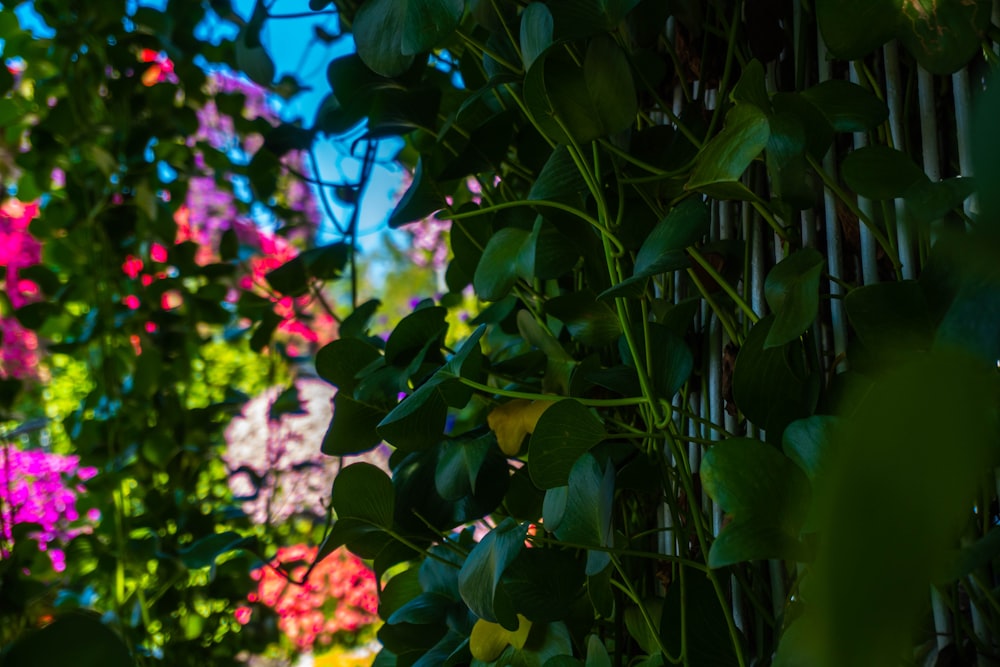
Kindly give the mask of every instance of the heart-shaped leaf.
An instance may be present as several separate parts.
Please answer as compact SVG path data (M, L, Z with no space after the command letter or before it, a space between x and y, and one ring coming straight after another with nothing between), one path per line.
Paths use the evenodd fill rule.
M458 577L459 590L462 598L472 611L481 619L500 624L508 630L516 631L520 624L514 611L512 602L505 592L499 590L503 573L524 547L524 541L527 535L528 524L519 524L508 517L485 536L471 551L463 564Z
M770 135L770 128L766 114L754 104L738 103L727 112L724 129L702 147L685 189L696 190L720 199L753 199L754 195L738 181L754 159L761 154L767 145Z
M804 474L793 462L771 445L756 440L740 438L728 440L714 445L708 450L702 462L701 477L705 490L732 518L732 522L724 528L712 546L709 555L709 566L720 567L753 559L782 558L793 559L801 555L798 545L798 533L804 521L808 495L808 484Z
M538 56L551 45L553 36L553 17L548 7L540 2L532 2L521 12L520 37L520 45L524 67L527 71Z
M547 489L565 485L571 470L577 459L606 437L602 423L584 406L574 399L564 399L554 404L542 413L536 425L529 444L529 461L528 465L532 480L539 488Z
M332 491L332 503L339 519L355 519L378 527L387 528L392 526L395 503L395 496L392 484L386 473L374 465L362 462L349 465L340 471L335 480Z
M404 72L413 61L415 55L429 51L449 36L459 24L465 8L465 0L367 0L358 10L352 27L359 57L374 71L386 77L396 76Z
M803 91L801 96L818 108L836 132L863 132L874 129L888 118L888 107L872 93L859 85L846 81L835 79L820 83Z
M803 248L780 262L769 272L765 282L765 296L769 306L776 315L775 321L769 332L764 344L765 349L780 346L799 337L812 323L817 316L819 303L819 281L825 258L813 248Z
M919 186L931 184L928 178L906 153L884 145L873 145L861 148L852 152L844 159L841 169L845 183L858 194L871 199L882 200L903 197Z

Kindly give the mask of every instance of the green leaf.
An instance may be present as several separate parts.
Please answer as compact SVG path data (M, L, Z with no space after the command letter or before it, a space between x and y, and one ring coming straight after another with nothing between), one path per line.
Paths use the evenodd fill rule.
M515 284L518 276L518 259L530 235L526 230L505 227L491 237L477 266L473 280L473 285L479 298L485 301L498 301L507 295Z
M779 112L770 117L771 134L766 151L765 157L772 188L772 197L780 200L796 209L810 208L815 202L815 193L810 183L808 164L806 157L807 140L805 130L797 115L786 112Z
M845 183L858 194L871 199L882 200L906 196L915 187L929 183L929 179L907 154L887 146L873 145L853 151L844 159L841 169Z
M656 654L660 652L657 636L663 614L663 600L656 598L643 600L643 605L654 624L656 624L654 628L650 628L646 622L641 610L636 604L625 609L624 618L626 629L646 654Z
M823 536L810 569L809 606L796 624L805 623L804 664L835 665L882 665L894 662L902 651L909 650L927 609L927 589L953 553L952 546L969 527L970 508L982 494L983 472L991 469L996 459L996 368L960 354L935 352L919 355L882 372L856 396L846 399L854 408L835 438L836 456L816 499Z
M806 475L812 483L823 476L825 470L830 467L832 453L831 449L836 427L840 422L840 418L824 415L814 415L808 418L794 421L787 426L782 437L782 447L784 452Z
M558 278L572 270L580 258L580 253L572 239L562 233L552 224L548 222L541 216L537 216L531 234L525 241L518 259L518 274L526 280L548 280Z
M476 481L490 448L495 444L495 438L488 433L472 438L449 439L441 443L441 450L435 473L435 485L438 492L445 500L454 501L475 492Z
M651 322L648 326L651 351L650 378L657 394L660 398L671 400L689 378L694 368L694 357L683 337L672 331L667 326Z
M621 329L617 315L605 301L598 301L590 291L576 291L550 299L545 305L545 312L563 322L574 339L585 345L599 346L615 342L621 334Z
M566 59L559 46L555 45L537 57L525 80L525 101L530 113L546 135L560 143L576 142L582 144L626 128L633 122L637 108L637 99L630 67L624 53L609 35L598 35L590 40L582 67Z
M971 136L975 138L971 143L971 150L979 200L982 211L981 223L991 221L990 228L995 231L1000 223L1000 189L987 184L1000 183L1000 134L1000 125L995 121L1000 115L1000 74L994 73L985 89L976 99L973 107Z
M969 177L951 177L935 183L925 179L909 189L904 196L907 206L907 213L918 223L931 223L944 217L950 212L962 207L964 202L977 190L976 183L984 179L989 183L989 175L974 171L979 175L976 179ZM979 190L980 204L984 203L982 198L992 196L984 189ZM981 146L984 134L978 134L974 147ZM980 218L984 220L994 219L985 214Z
M309 276L303 256L298 255L277 268L265 274L265 278L273 289L284 295L295 297L305 295L308 291Z
M26 328L37 331L42 328L49 319L59 313L61 310L57 304L47 301L40 301L27 304L17 309L14 314L19 323Z
M340 277L353 251L350 244L339 242L323 246L320 246L307 250L301 254L308 273L313 277L324 281L333 280Z
M258 37L256 45L251 46L250 34L245 32L235 39L234 49L237 68L247 75L254 82L266 88L270 87L274 80L276 72L275 65L266 50L261 46Z
M766 114L754 105L739 102L727 112L724 129L702 147L685 189L697 190L713 197L724 199L754 199L753 194L738 181L751 163L766 148L770 135L770 128Z
M897 356L916 350L929 350L934 338L934 324L923 290L917 281L901 281L892 283L883 283L861 287L848 293L844 301L846 311L851 324L863 345L875 354Z
M381 420L377 427L377 434L399 450L408 451L427 449L436 445L442 440L447 417L448 407L442 394L440 381L431 380L422 385L410 395L406 397Z
M386 363L395 366L408 366L416 359L427 355L441 362L439 347L448 328L446 320L447 309L439 306L419 308L402 319L393 331L386 343L385 352Z
M588 637L587 646L587 651L585 667L612 667L612 663L606 648L601 640L597 635L592 634Z
M679 655L686 648L685 660L690 667L737 667L742 663L737 657L719 598L711 581L705 573L689 567L678 568L679 577L667 590L660 627L660 635L667 651L673 655Z
M353 399L347 393L338 391L334 398L334 414L321 446L322 453L334 456L340 456L368 451L381 442L381 438L376 431L376 427L386 415L386 411Z
M991 1L987 0L944 0L928 4L916 0L899 4L900 20L897 35L902 43L915 57L918 63L933 74L950 75L965 66L981 50L981 43L990 24Z
M532 2L521 12L520 37L520 44L525 71L529 69L539 54L551 45L553 36L553 17L547 6L540 2Z
M584 77L590 98L594 105L600 125L602 135L610 134L629 127L635 118L637 110L637 99L631 71L625 54L612 37L605 35L599 35L591 40L586 53L584 63ZM562 102L557 95L554 103L558 111Z
M574 39L613 30L639 2L639 0L552 0L548 2L554 17L559 39Z
M765 297L770 308L776 315L775 321L769 332L764 344L765 349L781 346L799 337L812 323L818 314L819 298L819 282L824 262L823 256L813 248L803 248L781 261L769 272L765 281Z
M810 368L805 358L805 349L800 341L794 340L782 346L766 348L765 344L775 320L775 315L769 315L753 326L737 357L733 378L733 391L735 403L748 419L766 431L769 439L780 442L781 434L789 422L812 415L818 400L821 374Z
M560 145L553 150L532 185L527 196L527 200L546 200L557 201L582 207L587 191L586 183L576 166L566 146Z
M888 107L872 93L859 85L834 78L802 91L801 96L813 104L824 116L836 132L863 132L875 129L888 118Z
M394 229L406 224L422 219L443 208L447 205L445 197L440 188L426 172L423 163L423 158L419 158L411 184L390 215L388 223L390 228Z
M607 436L600 421L592 415L589 409L573 399L565 399L557 402L546 409L538 420L530 439L528 465L532 480L539 488L548 489L566 484L571 470L578 459Z
M516 630L519 624L510 599L505 592L498 590L504 572L524 547L524 541L527 535L528 524L519 524L512 519L506 518L477 544L469 554L461 568L458 578L459 591L463 600L478 617L494 623L499 623L509 630Z
M376 299L372 299L357 307L352 313L341 322L338 333L341 339L350 337L363 338L367 336L369 323L372 317L382 303Z
M443 621L448 607L452 601L449 597L436 593L423 592L410 599L394 610L386 620L389 624L408 623L424 625Z
M893 37L899 17L898 2L894 0L816 0L816 10L817 20L823 40L827 48L834 57L845 60L861 59Z
M420 572L424 564L419 567L411 567L392 576L381 590L378 602L378 613L381 618L388 619L399 609L423 593L434 595L439 594L448 597L440 591L432 590L426 586L422 586L420 579ZM423 563L436 563L431 559L427 559Z
M614 492L615 472L613 464L609 461L602 470L596 459L588 453L584 453L573 465L569 475L566 505L558 525L554 532L559 539L586 546L611 547L611 524ZM591 577L605 568L609 561L609 555L603 551L589 551L586 574Z
M346 519L354 519L381 528L390 528L393 523L395 503L395 495L392 483L386 473L374 465L362 462L349 465L341 470L334 481L331 500L333 506L339 520Z
M381 356L377 348L358 338L340 338L327 344L317 352L315 360L316 371L319 376L342 391L350 394L357 385L360 372Z
M218 557L241 547L246 544L248 540L238 533L232 531L220 532L202 538L196 541L188 547L179 551L178 555L182 563L190 569L198 569L212 566Z
M776 93L771 101L776 114L794 117L804 132L807 153L817 160L821 160L833 142L834 134L834 129L820 108L799 93Z
M585 578L583 560L570 550L532 548L523 550L510 565L504 575L504 585L515 604L516 611L536 623L557 621L567 617L582 594Z
M646 238L637 254L632 276L601 293L598 298L604 299L626 296L641 296L647 277L686 268L692 264L685 249L694 245L709 232L709 213L707 204L696 197L689 197L674 207L669 212L653 229Z
M354 20L353 31L359 56L374 71L386 77L396 76L404 72L412 62L415 55L429 51L449 36L458 25L464 12L464 0L369 0L359 8Z
M701 477L705 490L732 518L732 522L723 529L711 547L708 563L715 568L750 560L773 558L795 559L801 557L798 534L804 520L808 496L808 484L805 476L792 461L771 445L756 440L741 438L718 443L709 448L702 462Z
M689 197L674 207L669 212L654 228L642 245L637 255L633 275L645 277L686 268L691 264L685 250L702 239L709 232L709 217L708 204L695 197Z
M760 61L755 58L745 66L739 80L734 87L730 95L734 103L744 102L755 106L766 114L771 114L771 102L766 89L764 68Z
M119 636L99 620L96 615L81 613L63 614L42 629L26 633L8 647L2 658L3 667L44 667L60 665L73 665L77 667L132 667L136 664L130 656L128 648Z

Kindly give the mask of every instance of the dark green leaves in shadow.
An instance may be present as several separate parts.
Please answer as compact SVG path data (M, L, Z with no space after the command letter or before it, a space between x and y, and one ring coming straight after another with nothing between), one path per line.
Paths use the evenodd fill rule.
M473 285L479 297L486 301L498 301L508 294L518 279L518 261L523 247L529 236L529 231L513 228L506 228L499 231L491 237L477 266L473 280Z
M686 646L685 663L691 667L737 667L740 663L733 649L724 612L711 581L704 573L685 566L678 580L673 582L668 590L663 605L660 633L664 646L671 655L678 656Z
M818 401L821 373L810 367L803 344L797 339L780 346L767 348L765 344L775 321L775 316L771 315L759 321L751 330L738 355L734 369L733 390L735 403L748 419L767 432L768 439L779 443L782 431L790 421L811 415Z
M822 255L814 249L805 248L794 253L779 263L769 272L765 282L765 295L768 305L775 314L775 320L764 343L765 349L781 346L797 338L810 326L817 316L819 303L819 281L824 263Z
M5 667L44 667L60 665L72 665L80 667L134 667L135 663L122 639L95 616L80 613L62 615L44 628L24 635L0 655L0 663Z
M606 437L602 423L584 406L574 399L565 399L557 402L546 409L538 420L529 443L529 458L528 467L532 480L539 488L546 489L565 485L572 467L579 458Z
M617 315L605 301L598 301L593 293L588 291L580 291L562 295L549 300L545 306L545 312L563 322L575 340L585 345L600 346L613 342L621 335L621 329Z
M875 145L862 148L852 152L844 159L841 169L844 182L859 195L872 199L883 200L906 196L920 186L929 186L930 182L923 170L915 164L907 154L887 146Z
M777 558L796 560L802 556L797 536L805 517L808 495L808 483L802 471L776 448L758 440L740 438L724 441L709 448L702 463L701 476L706 491L732 518L713 543L709 555L708 564L715 568L750 560Z
M811 574L809 603L801 623L805 641L798 642L798 664L833 665L882 665L894 662L901 653L911 650L913 636L926 604L927 589L953 555L952 547L968 527L968 512L980 492L984 472L996 466L997 416L995 408L998 386L995 366L952 353L922 354L882 374L856 398L857 407L835 436L836 456L816 499L823 536Z
M544 509L545 527L561 540L579 545L606 548L611 547L611 516L615 485L614 465L609 461L603 469L592 454L585 453L576 460L569 473L567 486L551 488L546 494ZM610 555L605 551L589 550L585 574L592 576L602 571L610 563Z
M395 491L387 474L377 467L367 463L357 463L345 467L335 478L332 493L332 505L338 519L320 547L317 559L322 559L343 545L362 558L375 559L393 540L386 531L393 526L395 507Z
M525 79L525 102L531 115L547 135L561 143L583 144L626 128L633 122L637 108L637 100L631 71L625 54L609 35L597 35L590 40L581 67L566 58L561 46L556 44L537 56Z
M971 147L975 173L980 187L978 188L983 222L987 222L995 231L1000 225L1000 189L985 185L1000 183L1000 125L995 121L1000 115L1000 77L995 73L988 81L987 87L977 100L974 108L972 134L975 140L971 142Z
M642 288L647 278L659 274L686 268L692 264L685 249L694 245L707 234L709 226L708 205L697 197L690 197L677 205L655 226L638 251L632 276L602 293L601 297L606 298L626 295Z
M696 190L720 199L754 199L755 195L738 180L753 160L763 152L770 137L770 127L766 113L753 104L738 103L727 112L724 129L702 147L688 182L685 187L690 190Z
M902 281L893 283L884 283L866 286L851 291L845 298L845 308L852 326L861 342L870 352L880 355L889 355L896 358L920 350L930 349L934 336L935 327L926 298L920 284L916 281Z
M532 2L521 12L520 37L520 45L524 67L527 71L539 55L551 45L553 37L553 17L548 7L540 2Z
M501 579L504 572L523 549L529 524L519 524L509 518L503 521L480 541L467 557L459 573L458 584L462 598L473 612L481 618L491 622L499 623L509 630L517 630L518 623L512 600L508 593L501 588Z
M374 71L386 77L397 76L407 69L417 54L428 52L451 34L458 25L465 8L465 0L370 0L361 6L356 15L353 30L358 52L363 61Z
M841 80L828 80L802 91L801 96L813 104L827 120L836 132L862 132L874 129L888 118L888 107L869 91L856 84Z
M951 74L966 64L979 50L980 42L990 23L991 3L987 0L958 1L954 0L931 3L884 0L817 0L816 7L817 17L822 35L831 54L838 58L849 60L860 59L894 37L898 38L914 56L922 67L935 74Z

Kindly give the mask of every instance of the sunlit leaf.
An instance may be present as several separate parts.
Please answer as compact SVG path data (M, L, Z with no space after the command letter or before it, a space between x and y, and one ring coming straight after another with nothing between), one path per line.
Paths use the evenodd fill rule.
M534 432L536 426L542 414L556 403L555 401L541 400L512 399L495 407L488 415L488 422L490 429L494 431L501 451L508 456L516 456L520 450L524 437Z

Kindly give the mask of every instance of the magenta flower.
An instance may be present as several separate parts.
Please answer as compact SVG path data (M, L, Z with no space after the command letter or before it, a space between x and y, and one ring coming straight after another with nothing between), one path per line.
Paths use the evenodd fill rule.
M96 476L97 470L91 467L79 467L79 457L55 454L36 449L22 450L12 445L0 446L0 556L9 557L13 539L13 526L25 523L38 524L41 528L30 536L38 542L39 549L47 552L56 571L65 570L65 555L61 548L78 534L89 531L91 526L101 516L97 510L91 508L83 518L76 507L77 496L85 490L81 482Z

